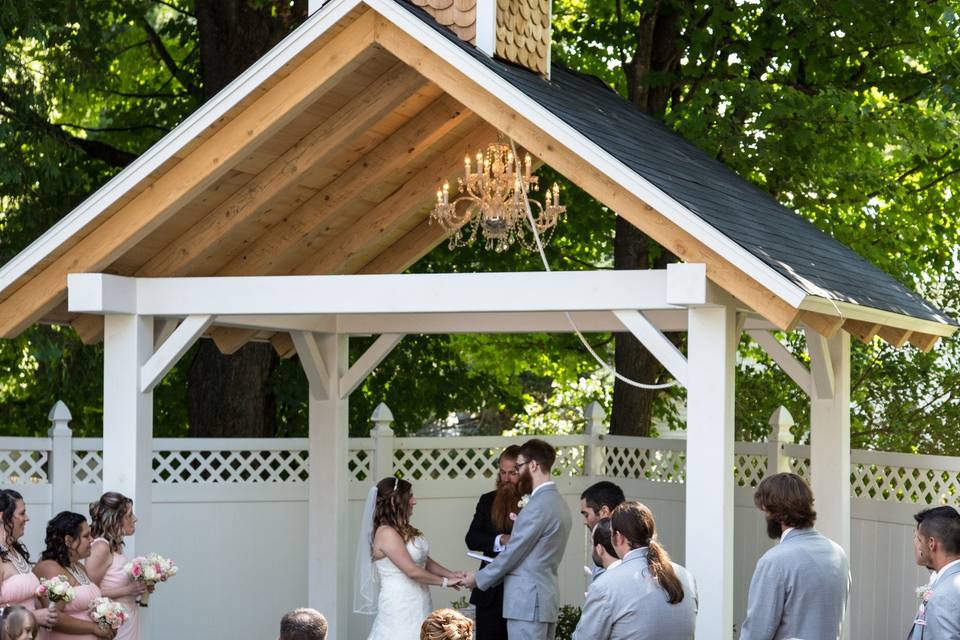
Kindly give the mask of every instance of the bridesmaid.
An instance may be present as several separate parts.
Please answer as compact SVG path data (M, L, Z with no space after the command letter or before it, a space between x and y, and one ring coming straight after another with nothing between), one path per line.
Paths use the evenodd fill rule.
M129 560L123 553L124 537L134 535L137 519L134 514L132 500L117 492L107 492L96 502L90 504L93 539L89 558L85 562L86 571L91 580L100 587L102 595L117 601L127 607L131 616L119 629L116 636L118 640L136 640L139 635L139 606L135 598L148 590L142 583L130 580L123 567Z
M27 550L20 540L24 533L26 523L29 521L22 495L11 489L0 490L0 569L0 604L16 604L34 612L38 625L49 627L56 623L58 615L57 611L49 611L36 600L35 592L40 583L37 577L32 573Z
M74 588L75 595L72 602L67 603L52 631L46 632L40 637L46 640L93 640L97 638L113 638L115 633L112 629L101 627L89 618L88 607L93 600L101 595L99 587L91 582L81 561L90 555L91 539L90 528L83 515L66 511L57 514L48 524L46 531L46 548L41 555L41 561L35 566L34 571L38 577L48 579L63 574Z

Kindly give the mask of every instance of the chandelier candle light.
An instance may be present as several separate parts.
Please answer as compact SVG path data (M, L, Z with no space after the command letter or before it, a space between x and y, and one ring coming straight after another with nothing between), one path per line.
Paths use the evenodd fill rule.
M464 160L464 177L458 179L460 196L450 201L450 185L446 181L437 193L437 203L430 216L446 229L456 232L450 237L450 249L472 243L480 231L486 241L486 248L500 252L504 251L517 241L527 249L535 248L534 233L529 228L524 192L538 191L538 177L531 173L532 161L530 155L526 153L522 167L509 146L502 143L492 143L485 151L476 153L476 171L474 171L469 154ZM530 199L530 205L535 208L534 222L538 235L546 242L566 208L559 203L559 186L555 183L545 194L545 204Z

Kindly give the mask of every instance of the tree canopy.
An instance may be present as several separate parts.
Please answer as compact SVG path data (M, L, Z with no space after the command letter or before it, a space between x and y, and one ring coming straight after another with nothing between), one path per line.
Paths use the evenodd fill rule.
M555 0L553 57L569 67L598 76L629 100L956 317L960 315L957 191L960 187L960 117L957 80L960 70L960 1L838 0L828 3L793 0L681 1ZM259 0L6 1L0 7L0 257L4 263L179 122L302 19L306 3ZM415 431L425 420L444 420L450 412L477 415L481 429L548 429L569 418L571 405L599 398L610 412L624 403L572 335L482 336L409 336L351 398L352 433L364 434L372 408L383 400L393 409L399 432ZM853 347L853 446L960 454L958 340L945 340L930 354L873 343ZM28 434L44 430L43 417L56 398L70 405L78 434L96 434L100 427L102 349L82 346L69 328L34 327L15 340L0 342L0 403L6 410L2 433ZM554 270L661 265L672 257L618 220L615 215L546 167L543 180L561 179L564 201L577 214L563 220L546 253ZM746 337L742 340L738 367L737 436L751 440L764 436L768 414L781 403L792 411L804 437L808 400ZM306 385L296 360L265 363L278 436L305 434ZM515 251L496 255L474 246L450 252L444 243L414 267L414 271L540 270L539 257ZM157 435L187 434L189 367L198 357L194 348L156 391ZM647 433L651 423L679 426L682 390L649 395L649 414L621 411L620 432ZM612 362L638 358L614 352L615 336L591 335L587 338ZM650 362L627 372L653 380L663 373ZM243 55L229 56L250 32L258 35ZM781 336L803 358L803 335ZM216 27L235 23L256 26L224 34ZM359 353L365 341L356 339L350 352Z

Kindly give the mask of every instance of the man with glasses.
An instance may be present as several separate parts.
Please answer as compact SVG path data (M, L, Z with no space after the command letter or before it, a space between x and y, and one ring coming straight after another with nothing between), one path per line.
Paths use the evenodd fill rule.
M493 562L475 574L468 573L465 585L485 591L500 583L504 585L503 617L507 620L509 640L554 640L559 610L559 589L558 572L572 524L570 513L551 478L551 469L557 455L553 447L543 440L533 439L521 445L516 464L520 474L519 489L525 494L524 505L517 516L511 536L505 548Z

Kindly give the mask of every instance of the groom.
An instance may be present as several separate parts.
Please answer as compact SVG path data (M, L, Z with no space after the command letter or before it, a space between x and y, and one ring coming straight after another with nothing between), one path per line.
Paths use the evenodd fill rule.
M485 590L502 582L504 586L503 616L506 620L510 640L554 640L559 608L559 590L558 571L571 527L570 513L551 478L550 470L556 458L556 451L544 440L532 439L520 446L516 465L520 472L519 490L523 494L529 493L529 500L520 512L514 524L512 535L505 549L487 566L478 572L468 573L464 585Z

